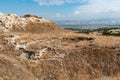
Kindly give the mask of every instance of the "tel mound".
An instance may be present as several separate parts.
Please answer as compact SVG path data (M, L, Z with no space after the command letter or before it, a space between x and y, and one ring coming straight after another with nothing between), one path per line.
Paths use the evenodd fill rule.
M76 33L73 31L67 31L61 28L51 21L38 16L28 14L22 17L20 17L14 14L0 14L0 80L107 80L105 79L114 80L119 80L120 78L120 37L106 36L99 35L95 34L88 34Z

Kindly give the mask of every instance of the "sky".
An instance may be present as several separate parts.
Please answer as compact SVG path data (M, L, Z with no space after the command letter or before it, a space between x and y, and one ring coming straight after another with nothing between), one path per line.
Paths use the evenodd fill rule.
M16 14L20 16L23 16L25 14L32 14L44 17L45 18L53 20L81 20L96 19L113 18L120 18L120 0L0 0L0 12L3 13L7 14L10 13Z

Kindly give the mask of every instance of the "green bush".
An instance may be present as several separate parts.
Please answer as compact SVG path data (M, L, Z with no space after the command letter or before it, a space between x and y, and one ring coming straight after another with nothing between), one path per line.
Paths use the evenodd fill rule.
M113 36L120 36L120 32L116 33L111 33L113 32L109 30L120 29L120 27L113 27L109 28L107 27L103 27L105 28L91 29L93 30L89 29L76 29L70 28L66 28L64 29L77 31L77 33L83 33L88 34L92 32L96 32L97 30L97 32L102 34L103 35L110 36L108 35Z
M76 33L83 33L88 34L92 31L90 30L80 30Z

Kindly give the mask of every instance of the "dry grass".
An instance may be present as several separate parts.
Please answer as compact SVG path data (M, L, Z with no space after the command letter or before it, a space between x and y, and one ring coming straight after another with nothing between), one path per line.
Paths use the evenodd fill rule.
M29 22L29 23L24 29L18 26L20 28L16 28L16 25L12 30L14 32L5 33L1 31L0 32L0 80L109 80L120 80L120 37L108 36L103 36L96 34L78 34L72 31L66 31L60 28L55 24L53 22L49 23L37 23ZM6 38L10 37L12 35L17 35L21 37L15 40L18 44L23 44L27 45L27 50L31 50L35 51L41 49L46 46L51 48L50 49L46 51L43 55L41 59L34 60L28 59L23 59L19 58L20 51L15 49L15 45L14 47L11 43L10 44ZM93 40L88 40L91 39Z
M51 21L47 22L38 22L40 21L33 22L28 20L27 23L27 25L23 27L17 24L12 26L14 27L10 30L13 32L20 32L24 33L22 32L29 33L39 33L37 34L42 33L54 33L58 32L58 33L62 31L65 31L57 25Z
M48 80L95 80L107 79L114 80L120 79L119 75L120 69L120 63L119 55L117 55L120 51L120 50L116 50L110 47L116 46L120 44L119 39L120 41L120 37L109 37L101 36L90 34L89 35L83 34L78 34L71 32L66 33L62 32L59 34L53 34L55 35L49 34L47 35L43 33L41 34L35 34L31 35L31 33L21 33L17 34L22 38L15 40L18 42L22 44L33 42L28 48L31 50L36 50L41 49L42 46L48 46L57 50L53 51L48 51L43 55L43 59L39 60L23 60L16 58L18 56L14 54L18 54L21 52L17 51L12 47L6 43L3 35L1 35L1 45L4 45L4 51L0 51L0 69L1 67L0 75L1 79L10 80L14 79L15 80L22 80L20 79L26 80L30 79L33 80L37 80L37 77L39 80L43 79ZM57 54L65 54L65 55L64 59L60 57L56 58L54 57L57 51ZM77 37L81 37L86 38L83 40L76 40ZM89 38L95 38L92 40L86 40L87 36ZM109 40L110 44L107 43ZM38 40L38 42L34 41ZM16 65L18 66L20 67L16 67ZM13 33L16 34L18 33ZM70 40L73 39L75 40Z

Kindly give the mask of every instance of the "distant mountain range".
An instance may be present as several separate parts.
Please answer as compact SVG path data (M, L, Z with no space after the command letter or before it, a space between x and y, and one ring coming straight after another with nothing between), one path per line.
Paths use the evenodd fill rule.
M59 25L120 25L120 19L116 19L113 18L109 19L99 19L93 20L95 19L89 20L68 20L58 21L54 21Z

